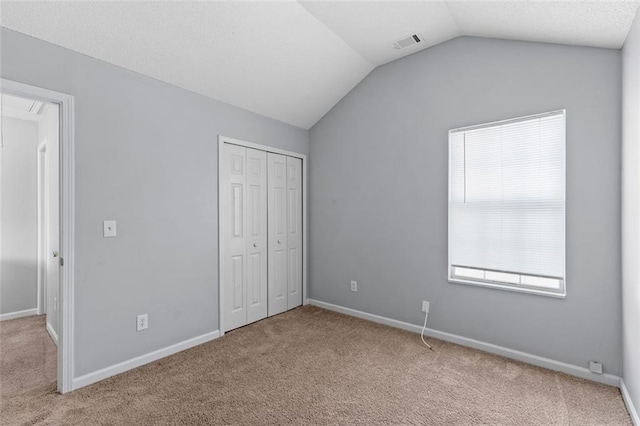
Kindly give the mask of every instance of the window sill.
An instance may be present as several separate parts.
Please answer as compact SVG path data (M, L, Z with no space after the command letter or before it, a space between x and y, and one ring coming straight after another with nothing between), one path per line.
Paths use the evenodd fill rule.
M507 285L503 285L496 283L479 282L475 281L456 279L448 277L448 282L456 284L460 284L504 290L513 292L524 293L555 298L564 299L566 296L566 290L562 292L547 291L529 288L518 287Z

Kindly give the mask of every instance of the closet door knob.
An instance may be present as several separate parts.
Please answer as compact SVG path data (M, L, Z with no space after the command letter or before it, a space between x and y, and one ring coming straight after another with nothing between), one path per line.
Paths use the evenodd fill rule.
M256 248L257 248L257 243L253 243L253 247Z
M276 241L279 243L277 244L281 244L281 240Z

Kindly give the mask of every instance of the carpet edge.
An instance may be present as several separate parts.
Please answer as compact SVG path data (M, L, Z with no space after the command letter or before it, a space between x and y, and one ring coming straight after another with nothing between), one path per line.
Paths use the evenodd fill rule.
M636 426L640 426L640 417L634 405L623 378L620 378L620 390L625 404L634 425Z
M215 331L203 334L151 352L141 355L119 363L86 374L73 379L72 390L76 390L113 376L120 374L177 353L208 342L218 338L220 335L219 329Z
M610 374L593 374L586 368L578 366L493 344L449 333L427 328L424 333L427 336L501 356L551 370L603 384L620 388L621 377ZM309 304L318 307L367 320L416 333L421 333L421 326L408 323L390 318L353 309L309 298Z
M38 309L36 308L31 308L33 309L28 309L20 311L10 312L11 313L0 314L0 321L4 321L9 320L21 318L29 316L33 316L38 315Z

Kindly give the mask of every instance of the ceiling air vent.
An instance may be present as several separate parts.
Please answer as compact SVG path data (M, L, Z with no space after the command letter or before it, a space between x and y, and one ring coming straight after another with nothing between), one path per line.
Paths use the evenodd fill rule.
M422 42L422 37L416 34L412 34L414 35L409 36L394 43L393 44L394 49L399 50L403 49L405 48Z

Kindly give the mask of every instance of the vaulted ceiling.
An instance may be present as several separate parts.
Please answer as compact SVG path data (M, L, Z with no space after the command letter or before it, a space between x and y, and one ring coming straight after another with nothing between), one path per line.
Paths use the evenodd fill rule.
M469 35L619 49L623 45L639 5L640 0L594 1L513 0L509 1L300 1L272 1L159 2L155 1L100 2L92 1L47 2L2 1L0 8L0 25L116 65L254 112L303 128L310 128L375 67L458 36ZM393 43L412 34L419 34L424 42L396 51Z

